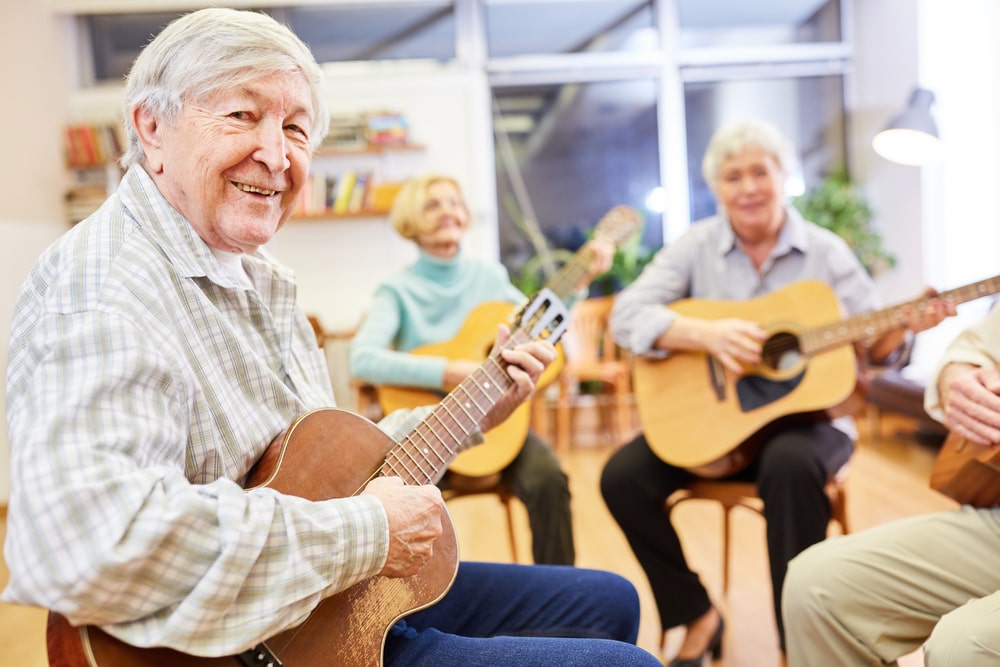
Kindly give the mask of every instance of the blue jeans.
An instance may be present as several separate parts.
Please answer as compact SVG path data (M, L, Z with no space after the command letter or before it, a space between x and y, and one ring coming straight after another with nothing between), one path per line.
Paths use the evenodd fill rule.
M386 665L403 667L460 665L464 667L511 665L520 667L598 665L605 667L628 665L663 667L660 661L635 645L639 623L639 601L634 587L627 579L608 572L563 566L525 565L462 562L452 589L438 603L395 624L388 635L384 653Z

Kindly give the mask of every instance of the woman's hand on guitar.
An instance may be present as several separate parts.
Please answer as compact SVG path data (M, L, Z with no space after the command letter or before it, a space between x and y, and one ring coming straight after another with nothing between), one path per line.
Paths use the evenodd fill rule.
M557 357L555 347L547 340L534 340L508 349L501 349L500 355L507 364L506 370L514 384L481 421L480 427L483 432L489 431L502 422L533 393L537 382L542 373ZM511 335L506 325L500 325L496 345L501 347Z
M372 495L380 500L387 514L389 527L389 549L386 562L379 574L386 577L405 577L415 575L432 556L434 544L443 533L442 520L445 507L439 488L432 485L404 485L399 477L383 477L372 480L362 493Z
M958 363L951 363L943 370L940 380L945 409L945 425L953 432L973 442L983 445L991 445L1000 442L1000 373L996 367L981 367Z
M586 288L595 277L605 273L611 269L615 252L615 246L611 243L602 239L596 238L587 242L584 248L590 252L590 259L587 269L587 273L576 286L579 289Z

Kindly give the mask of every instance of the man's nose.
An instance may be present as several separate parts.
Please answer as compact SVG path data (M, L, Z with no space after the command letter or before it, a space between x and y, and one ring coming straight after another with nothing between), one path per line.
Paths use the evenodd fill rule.
M258 128L258 147L254 153L254 159L262 163L273 173L279 173L287 169L290 165L288 154L288 143L282 127L276 123L262 122Z

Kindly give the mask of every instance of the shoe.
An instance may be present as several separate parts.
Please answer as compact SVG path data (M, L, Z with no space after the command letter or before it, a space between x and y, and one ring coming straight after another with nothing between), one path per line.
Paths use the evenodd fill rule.
M721 659L722 655L722 641L724 630L724 620L721 614L719 614L719 624L715 632L709 642L704 653L696 658L689 658L685 659L675 658L668 663L667 667L702 667L704 660L706 654L711 654L713 661Z

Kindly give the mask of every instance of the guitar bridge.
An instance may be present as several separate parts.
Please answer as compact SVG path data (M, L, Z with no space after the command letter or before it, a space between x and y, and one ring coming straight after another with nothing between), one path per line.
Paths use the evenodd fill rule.
M278 658L263 642L249 650L242 652L237 656L242 663L248 667L283 667L283 663Z

